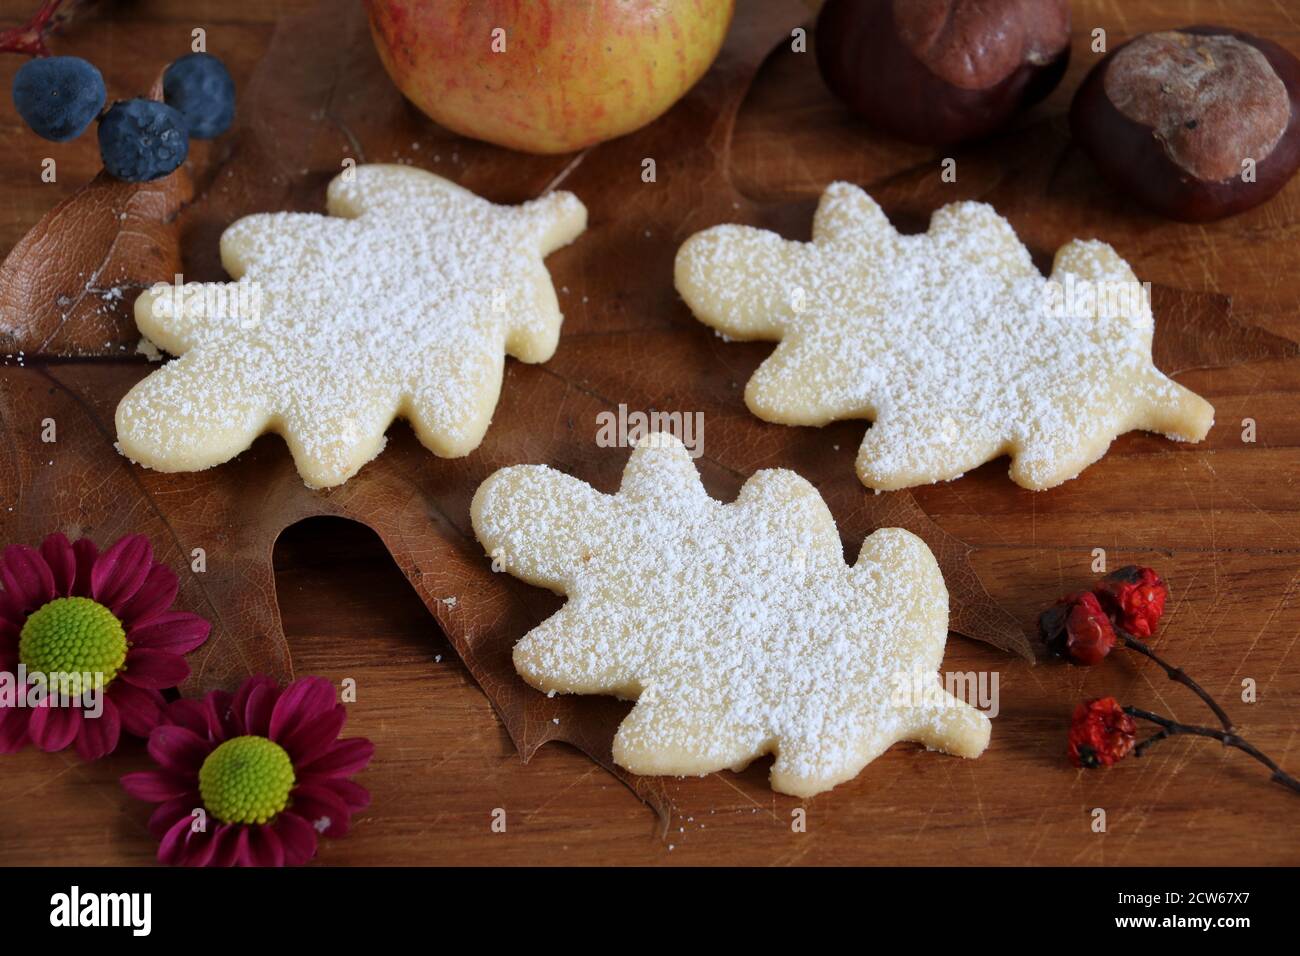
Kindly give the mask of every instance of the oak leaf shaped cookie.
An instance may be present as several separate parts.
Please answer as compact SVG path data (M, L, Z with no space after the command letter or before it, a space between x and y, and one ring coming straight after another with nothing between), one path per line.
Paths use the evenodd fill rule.
M638 701L613 740L614 762L635 773L686 775L741 768L760 755L776 752L770 783L778 791L808 797L853 777L893 742L907 740L966 757L977 757L987 745L991 726L983 714L942 690L937 674L947 637L948 595L936 561L922 540L901 529L880 529L865 540L856 564L847 567L833 518L815 488L790 470L760 470L745 483L736 501L727 505L709 497L682 443L657 432L643 439L633 452L616 495L607 495L550 467L527 465L501 469L480 485L472 505L473 528L495 565L531 583L569 595L565 606L515 645L514 666L529 684L548 693L610 694Z
M744 398L752 412L768 422L818 426L846 417L872 419L857 458L857 473L868 488L890 490L953 478L1004 453L1012 456L1011 478L1028 489L1041 490L1061 484L1101 457L1115 436L1135 428L1156 431L1175 439L1200 441L1214 422L1211 405L1157 371L1150 356L1154 324L1148 291L1110 246L1096 241L1072 241L1057 252L1050 280L1041 275L1006 220L985 203L959 202L938 209L924 235L900 235L869 195L848 183L833 183L821 196L810 243L785 240L773 232L739 225L721 225L690 237L677 253L675 286L699 319L730 338L779 340L780 344L749 381Z
M420 441L438 456L462 456L476 448L487 429L501 386L505 352L527 362L546 361L556 349L562 317L543 256L571 241L586 228L586 210L574 195L558 191L516 207L495 205L434 174L398 165L364 165L340 174L328 185L328 216L305 213L258 214L239 219L221 236L221 261L235 282L158 286L137 298L134 315L143 335L180 358L148 376L124 397L115 414L119 444L128 458L161 471L195 471L235 457L265 430L283 434L303 480L312 488L342 484L383 448L385 428L399 415L410 420Z

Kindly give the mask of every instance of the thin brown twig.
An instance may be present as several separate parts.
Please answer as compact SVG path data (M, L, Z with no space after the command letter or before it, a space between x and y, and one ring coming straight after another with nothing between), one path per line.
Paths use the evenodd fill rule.
M1146 657L1161 667L1170 679L1185 686L1198 696L1213 712L1227 734L1233 734L1235 729L1231 720L1225 711L1210 694L1180 668L1170 664L1157 655L1149 646L1116 626L1115 631L1125 646Z
M1300 794L1300 781L1286 772L1271 758L1234 732L1208 727L1189 725L1131 706L1124 706L1124 711L1133 717L1146 720L1160 727L1160 731L1139 743L1133 750L1134 757L1140 757L1154 744L1160 740L1179 735L1189 735L1210 738L1248 754L1272 771L1272 780Z

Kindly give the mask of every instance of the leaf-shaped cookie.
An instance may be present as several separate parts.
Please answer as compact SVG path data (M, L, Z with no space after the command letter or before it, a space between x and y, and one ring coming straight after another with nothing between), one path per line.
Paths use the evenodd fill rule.
M935 557L918 537L900 529L880 529L865 539L856 565L846 566L832 515L813 486L788 469L760 470L745 483L735 503L724 504L708 496L685 446L673 436L655 432L637 443L617 494L606 495L546 465L501 469L481 485L471 508L475 532L497 565L524 580L569 595L565 607L515 645L514 666L531 685L549 693L611 694L638 701L614 738L614 762L638 774L702 775L725 768L740 769L762 754L776 752L770 783L777 791L809 797L851 778L895 741L918 740L930 748L974 758L988 745L989 721L983 714L940 689L938 674L948 630L948 595Z
M117 433L125 455L161 471L196 471L227 461L267 430L283 433L305 482L313 488L342 484L383 448L385 430L398 414L410 420L422 442L439 456L460 457L477 448L487 428L501 388L505 352L530 363L550 359L558 341L562 314L542 257L573 240L586 226L586 208L570 193L556 192L517 207L497 206L440 176L399 165L365 165L339 173L328 189L329 217L300 212L246 216L227 229L220 240L223 265L236 282L158 286L136 299L136 321L147 338L182 358L155 372L126 396L116 413Z
M866 192L846 183L833 183L824 193L815 218L812 243L793 242L754 227L722 225L693 236L679 249L675 285L700 320L734 339L779 339L779 347L749 381L744 398L751 411L765 420L792 425L822 425L841 418L871 418L874 422L860 448L856 467L863 484L881 491L952 479L1000 454L1012 455L1012 480L1031 490L1047 489L1072 478L1102 455L1116 435L1140 428L1191 441L1203 440L1214 418L1211 405L1157 371L1150 356L1154 325L1149 296L1129 267L1105 243L1073 241L1058 251L1050 282L1041 275L1008 223L985 203L961 202L940 208L924 235L901 236Z

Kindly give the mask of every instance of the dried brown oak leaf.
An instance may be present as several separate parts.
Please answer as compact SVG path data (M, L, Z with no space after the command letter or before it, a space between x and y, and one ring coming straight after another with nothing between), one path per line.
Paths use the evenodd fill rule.
M112 416L117 400L149 370L144 363L49 361L0 371L0 425L11 438L0 474L4 541L33 541L54 528L109 539L129 529L150 534L163 560L184 569L203 548L207 571L185 575L180 601L214 620L213 636L194 659L190 691L232 684L254 670L287 677L292 666L278 617L270 554L282 529L312 514L342 515L373 527L488 696L525 760L547 740L568 741L591 755L661 810L669 800L660 780L625 776L611 765L610 740L628 705L600 697L546 697L527 687L512 669L513 643L558 608L559 598L492 571L468 524L470 497L494 469L522 462L547 462L609 492L616 489L627 452L596 447L597 414L619 407L705 412L707 436L699 466L710 494L730 500L753 470L778 465L795 469L819 486L852 553L877 526L903 526L923 537L937 554L952 594L953 630L1029 657L1032 646L1020 624L990 598L969 560L969 549L930 520L909 493L866 494L853 474L852 457L864 425L848 422L821 429L784 428L757 421L743 406L740 387L771 347L723 344L690 317L671 285L673 256L685 236L721 221L772 225L805 205L760 206L736 190L729 166L734 119L762 59L807 15L793 0L743 3L723 52L701 83L665 117L639 132L568 157L529 157L450 136L403 102L380 68L359 9L284 21L242 96L240 126L226 165L204 176L205 185L181 217L189 279L221 279L215 244L222 228L246 213L280 209L319 210L324 186L347 156L362 161L410 160L498 202L520 201L560 185L581 197L591 213L588 234L547 260L567 319L556 358L543 365L508 364L502 397L483 445L463 460L436 459L399 423L383 453L347 484L323 493L305 489L280 439L265 436L237 460L203 473L166 475L135 468L113 451ZM1179 299L1171 319L1186 329L1230 329L1224 301L1193 296ZM1255 357L1228 350L1210 355L1207 365ZM645 157L657 157L657 182L640 180ZM58 442L39 441L45 419L57 422ZM29 343L48 335L48 319L23 333ZM122 328L118 344L135 344L134 331Z
M91 182L54 207L13 247L0 266L0 352L23 353L28 360L45 354L67 356L134 354L139 341L130 309L137 294L152 283L181 271L180 239L175 219L194 191L188 172L183 168L168 176L147 183L124 183L101 171ZM149 94L161 100L161 76Z

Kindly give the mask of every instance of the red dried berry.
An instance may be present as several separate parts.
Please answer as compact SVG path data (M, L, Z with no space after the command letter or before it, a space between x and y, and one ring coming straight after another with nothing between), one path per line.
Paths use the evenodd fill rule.
M1106 697L1080 703L1074 711L1068 738L1068 756L1076 767L1091 769L1110 766L1127 756L1134 747L1137 730L1134 718L1126 712L1114 697Z
M1105 658L1118 641L1110 620L1095 594L1087 591L1069 595L1041 614L1039 620L1040 637L1054 655L1068 659L1072 663L1087 666L1095 665Z
M1168 593L1166 585L1156 572L1149 567L1127 566L1106 575L1093 590L1116 627L1140 639L1150 638L1155 632L1163 612Z

